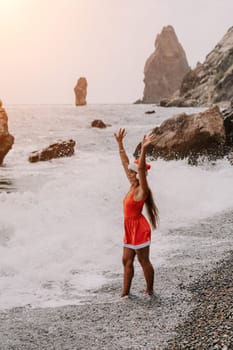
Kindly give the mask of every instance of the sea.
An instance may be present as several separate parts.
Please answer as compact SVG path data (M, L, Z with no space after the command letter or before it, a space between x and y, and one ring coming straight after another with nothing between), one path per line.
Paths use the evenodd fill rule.
M164 108L153 105L119 104L90 104L83 107L76 107L72 105L6 105L9 130L15 137L15 142L0 168L0 309L28 306L37 307L53 307L83 302L86 297L104 285L113 283L122 276L122 266L121 262L123 230L123 218L122 199L130 187L121 166L117 145L113 134L121 128L126 128L125 148L130 159L133 159L134 150L144 135L150 133L153 128L160 125L165 119L182 112L190 114L204 110L200 108ZM212 220L216 214L233 209L233 169L226 158L214 162L200 161L198 166L190 166L186 160L169 161L146 159L151 165L148 178L160 215L159 228L152 234L151 257L154 266L164 266L168 263L167 256L189 242L183 233L181 241L169 237L168 233L181 227L188 227L206 218ZM76 143L74 156L35 163L28 162L29 153L42 149L55 142L74 139ZM100 129L90 127L93 119L102 119L108 128ZM145 113L152 110L156 112L149 114Z

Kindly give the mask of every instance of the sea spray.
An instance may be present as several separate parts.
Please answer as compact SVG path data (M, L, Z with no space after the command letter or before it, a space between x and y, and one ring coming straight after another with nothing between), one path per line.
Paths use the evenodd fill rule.
M130 186L121 166L116 143L113 134L122 126L128 130L124 145L131 159L136 146L143 136L169 116L175 114L178 110L157 108L155 116L145 116L144 112L148 106L107 105L92 106L79 110L71 106L16 106L8 108L12 132L16 138L14 147L6 159L3 175L14 183L14 191L8 193L4 191L0 193L0 286L0 308L26 305L39 306L49 306L78 303L87 292L106 282L110 283L112 274L120 276L122 271L121 260L123 229L123 218L122 199ZM153 233L151 250L153 259L157 264L163 264L167 254L186 245L189 238L177 242L166 235L168 231L189 225L233 207L232 168L226 159L220 160L213 164L205 163L197 167L191 167L185 160L167 162L159 159L151 162L151 168L148 179L160 212L160 227ZM58 139L74 138L77 142L75 156L31 165L26 159L30 152L43 147ZM111 126L104 130L90 128L91 120L101 115Z

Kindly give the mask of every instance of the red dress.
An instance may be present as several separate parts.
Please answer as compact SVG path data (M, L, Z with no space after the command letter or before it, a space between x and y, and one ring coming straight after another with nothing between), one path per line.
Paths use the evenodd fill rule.
M123 203L124 213L124 247L134 249L138 249L143 248L150 245L151 241L151 229L149 224L145 217L143 216L142 211L146 198L139 201L134 201L134 189L125 196Z

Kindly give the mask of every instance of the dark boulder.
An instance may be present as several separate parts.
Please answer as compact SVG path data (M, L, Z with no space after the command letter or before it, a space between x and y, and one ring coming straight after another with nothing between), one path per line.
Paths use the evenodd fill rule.
M146 111L145 114L154 114L155 112L155 110L148 110L150 111Z
M226 138L223 117L218 106L216 106L203 112L190 115L183 113L168 119L163 122L160 127L156 127L153 132L156 136L156 141L147 150L147 155L155 159L159 157L169 160L189 158L193 163L200 156L206 156L210 159L216 159L225 155L225 146ZM134 154L137 157L140 151L140 145L138 145Z
M67 141L58 142L53 144L52 144L48 147L39 151L35 151L30 154L28 160L31 162L45 161L53 159L53 158L68 157L72 156L74 153L75 141L71 139Z
M91 127L99 128L103 129L101 128L106 128L107 126L102 120L98 119L97 119L93 121L92 120Z

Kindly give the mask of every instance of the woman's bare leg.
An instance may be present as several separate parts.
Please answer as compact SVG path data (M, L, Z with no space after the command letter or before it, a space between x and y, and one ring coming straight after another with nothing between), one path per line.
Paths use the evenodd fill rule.
M149 256L149 246L145 247L136 251L138 259L139 262L142 267L144 273L144 277L145 277L147 287L145 292L148 294L152 294L153 293L154 277L154 269L150 261Z
M122 260L124 268L123 287L121 295L121 297L123 297L129 294L132 280L134 275L134 268L133 264L135 256L136 255L135 251L129 248L124 247L123 250L123 255Z

